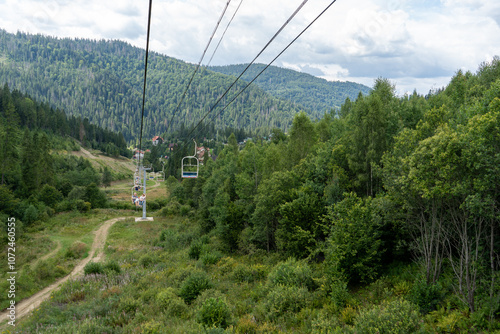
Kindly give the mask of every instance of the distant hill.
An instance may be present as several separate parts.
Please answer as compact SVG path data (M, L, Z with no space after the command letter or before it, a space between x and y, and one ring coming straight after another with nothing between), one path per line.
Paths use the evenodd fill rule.
M364 85L352 82L345 82L337 81L333 82L313 76L312 75L274 66L270 66L253 82L265 91L275 97L301 105L313 111L322 113L333 108L339 108L348 96L351 100L355 100L360 91L365 95L369 94L371 88ZM238 76L249 64L241 64L239 65L217 66L210 67L211 70L228 75ZM250 81L266 66L262 64L253 64L242 77L243 80Z
M128 142L137 139L140 127L145 50L121 41L116 41L58 38L20 33L12 34L0 29L0 83L29 94L38 101L46 102L55 108L64 109L68 114L88 118L89 122L110 130L122 133ZM273 96L254 85L241 94L220 116L214 117L220 110L246 83L240 81L206 120L214 128L234 127L265 134L274 126L285 130L290 126L294 115L303 109L313 118L319 118L322 113ZM194 65L166 56L151 51L149 58L144 125L144 136L149 139L165 131L194 70ZM235 78L206 70L197 75L180 109L174 117L169 130L179 129L183 125L197 124Z

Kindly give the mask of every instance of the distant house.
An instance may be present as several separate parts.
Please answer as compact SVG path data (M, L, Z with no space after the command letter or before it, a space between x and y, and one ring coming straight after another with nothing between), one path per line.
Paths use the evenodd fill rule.
M205 158L205 156L209 156L209 149L202 146L201 147L197 147L197 158L202 166Z
M155 147L156 146L163 143L164 140L162 140L164 139L158 136L156 136L152 139L152 143Z
M137 159L141 158L141 160L144 156L144 151L142 151L136 150L134 155L133 158L133 159Z
M169 151L174 151L174 148L178 146L176 143L170 143L169 146Z

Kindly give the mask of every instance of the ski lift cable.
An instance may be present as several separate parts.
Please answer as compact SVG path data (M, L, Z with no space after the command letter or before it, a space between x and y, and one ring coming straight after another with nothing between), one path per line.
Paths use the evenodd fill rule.
M209 110L197 124L188 135L187 137L191 136L194 131L205 119L214 109L222 100L236 83L250 67L257 59L267 48L276 38L283 30L309 0L304 0L298 7L295 11L280 28L262 49L246 67L218 99L214 104Z
M216 52L217 52L218 48L220 45L228 29L237 13L243 2L243 0L241 0L238 6L233 14L222 35L217 45L214 50L210 59L206 66L207 67L210 65Z
M336 2L336 0L333 0L323 11L294 38L273 60L266 65L264 69L259 72L260 73L255 77L239 92L235 95L227 105L223 107L219 113L215 115L215 117L210 121L214 121L216 117L218 117L241 93L245 90L278 58L307 30ZM213 109L217 103L216 103L204 117L200 121L192 130L187 137L190 137L194 131L203 121L209 114ZM209 124L210 122L205 123ZM240 76L244 73L243 72Z
M148 25L147 30L146 52L145 57L144 81L143 88L142 109L141 112L141 123L140 134L139 147L138 166L139 168L140 164L142 147L142 139L144 119L145 96L146 90L147 69L148 63L149 46L150 34L151 20L152 4L152 0L150 0L149 3Z
M316 18L297 35L279 54L260 71L251 81L247 83L247 85L234 96L212 119L213 122L217 117L221 115L224 110L235 101L238 96L245 90L273 63L305 32L313 24L337 1L333 0Z
M224 9L218 21L210 38L200 59L184 91L178 104L167 125L167 128L165 132L168 132L168 128L169 129L175 115L178 111L181 105L194 78L202 62L209 47L218 28L220 23L224 16L229 5L231 1L232 0L228 0Z

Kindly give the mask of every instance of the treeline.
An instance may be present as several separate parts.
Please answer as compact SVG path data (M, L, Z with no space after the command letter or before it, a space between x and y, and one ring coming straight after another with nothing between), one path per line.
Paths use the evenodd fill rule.
M112 155L126 154L131 155L126 147L123 136L100 128L76 117L67 118L63 111L51 108L47 103L39 103L16 90L10 91L8 86L4 85L0 91L0 215L3 227L6 221L6 216L16 217L20 232L22 224L29 226L41 220L45 220L56 212L71 210L87 211L94 207L106 206L106 196L97 186L110 183L113 173L106 168L97 171L88 160L63 153L59 155L58 151L76 151L81 148L72 137L93 148L100 148ZM5 241L2 237L1 242Z
M72 116L68 117L63 110L53 108L47 103L43 103L35 102L30 96L15 89L11 92L8 85L4 84L3 88L0 88L0 115L22 128L26 128L30 130L40 130L48 132L57 136L65 137L69 136L80 141L82 146L100 150L105 153L112 156L122 156L131 157L133 153L128 150L126 142L122 134L113 132L90 123L87 118L83 119L79 117Z
M141 123L141 109L145 51L120 41L64 39L22 33L12 34L0 29L0 82L7 82L10 87L24 91L39 101L47 102L56 108L63 109L70 115L89 119L90 123L123 134L128 143L137 139ZM231 77L207 70L200 71L196 76L183 102L177 110L179 103L194 70L194 65L152 52L149 57L144 126L143 135L150 138L165 132L179 129L182 123L189 126L200 121L235 79ZM293 103L276 98L253 86L246 90L219 116L220 109L246 84L238 82L207 119L220 129L227 127L244 128L253 131L267 132L275 126L285 130L290 126L293 116L301 108ZM319 113L311 111L315 118Z
M359 95L354 101L346 100L337 117L327 113L320 121L313 122L304 112L296 115L288 135L275 129L272 141L249 142L241 151L234 135L215 161L208 160L198 179L185 179L180 183L172 176L166 181L171 200L163 213L196 209L202 230L216 235L227 251L251 254L261 250L322 263L329 279L324 288L329 290L333 299L340 297L348 286L373 282L398 262L408 263L411 258L422 267L421 284L412 288L412 301L425 313L432 311L447 300L448 309L467 309L486 323L498 320L500 308L498 283L500 240L500 59L496 58L490 63L483 63L475 74L458 71L446 88L441 91L422 96L415 94L396 98L394 86L387 80L379 78L368 96Z
M307 74L287 69L274 66L270 66L253 82L270 94L281 99L288 100L315 111L322 112L340 108L346 98L355 99L360 92L366 96L372 90L368 87L354 82L332 82ZM237 77L249 64L235 65L217 66L209 67L213 71ZM242 77L243 80L250 81L264 69L265 65L261 64L252 64Z

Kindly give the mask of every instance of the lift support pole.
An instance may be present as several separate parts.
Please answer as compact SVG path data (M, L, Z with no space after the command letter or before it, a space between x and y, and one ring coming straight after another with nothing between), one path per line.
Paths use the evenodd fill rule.
M144 193L145 198L142 204L143 212L143 216L140 218L136 218L135 220L136 222L141 221L153 221L153 217L147 217L146 214L146 200L147 202L146 193L146 181L147 183L146 177L147 173L146 171L152 169L150 168L146 168L142 167L142 168L144 172L143 195Z

